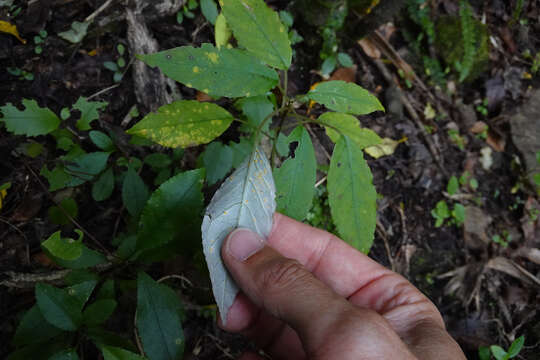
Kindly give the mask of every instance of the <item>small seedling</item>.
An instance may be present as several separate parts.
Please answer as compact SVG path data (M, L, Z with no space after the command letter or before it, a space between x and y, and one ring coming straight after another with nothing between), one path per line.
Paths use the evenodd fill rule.
M125 51L125 45L119 43L116 48L119 55L120 55L116 61L117 62L108 61L103 63L103 66L110 71L114 72L113 79L115 83L119 83L123 77L123 71L126 65L126 61L124 57Z
M34 80L34 76L33 74L19 68L9 67L5 69L8 71L7 72L12 75L18 77L19 80L23 80L32 81Z
M452 143L457 146L460 150L464 151L465 149L465 141L464 137L460 134L458 130L452 129L448 129L448 134Z
M491 355L497 360L508 360L517 357L521 351L523 347L524 343L524 336L519 336L511 345L506 352L501 346L497 345L493 345L489 347L480 347L478 353L480 360L488 360L492 359Z
M485 117L489 116L488 115L488 110L489 100L486 98L484 98L481 103L476 106L476 110Z
M46 30L42 30L38 33L40 34L36 36L35 35L33 40L35 45L36 45L34 49L35 54L39 55L40 54L43 52L43 48L42 48L41 44L43 44L48 35L47 31Z

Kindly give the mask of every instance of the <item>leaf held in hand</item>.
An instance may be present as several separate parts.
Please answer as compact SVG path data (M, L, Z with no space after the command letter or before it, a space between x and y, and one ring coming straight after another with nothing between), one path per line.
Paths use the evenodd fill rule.
M333 219L343 239L354 247L365 253L369 252L373 241L376 222L376 192L373 185L371 172L363 156L362 150L348 137L342 136L336 145L332 156L328 178L329 202Z
M127 131L128 134L141 136L156 142L163 146L172 147L172 148L193 146L207 143L219 136L229 127L234 118L229 112L215 104L209 103L200 103L196 101L177 101L159 108L157 112L149 114L133 127Z
M270 233L273 222L273 215L276 207L275 198L275 187L270 165L262 149L256 148L252 153L225 182L215 194L206 211L202 226L203 247L212 282L213 292L224 324L226 321L228 311L238 292L238 288L224 266L220 255L220 251L223 241L230 232L238 227L250 229L265 239Z
M307 94L308 98L324 105L329 109L339 112L357 115L363 115L371 113L375 111L384 111L384 108L376 97L361 87L355 84L337 80L324 82L318 85Z
M221 2L223 13L228 23L240 45L269 65L279 69L285 70L290 67L292 58L292 50L286 27L281 22L277 13L270 9L263 0L224 0Z
M265 93L277 85L278 81L277 73L263 64L243 50L222 48L218 49L210 44L203 44L201 48L196 48L189 46L180 47L152 54L138 56L138 58L151 67L159 67L164 74L177 81L215 97L238 97L260 95Z

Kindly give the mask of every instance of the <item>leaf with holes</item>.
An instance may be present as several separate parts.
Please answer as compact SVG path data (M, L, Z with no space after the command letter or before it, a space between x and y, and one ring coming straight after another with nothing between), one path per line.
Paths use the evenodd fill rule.
M180 147L188 147L207 143L219 136L228 128L234 119L232 115L227 111L219 106L211 103L202 103L195 101L189 101L177 101L159 108L157 112L149 114L133 127L127 131L128 134L140 136L149 139L162 145L173 148Z
M274 174L277 192L276 193L277 211L295 219L299 221L303 221L311 207L315 189L316 173L317 164L313 145L307 130L303 127L298 127L287 137L287 143L291 146L296 145L295 150L291 149L292 156L285 161L280 168L275 170Z
M226 323L227 313L239 289L224 267L220 254L220 250L225 237L234 229L240 227L250 229L265 239L270 233L273 222L273 215L276 207L275 198L275 187L270 165L264 153L260 148L256 148L251 154L224 183L216 193L206 210L202 226L203 247L212 282L213 293L220 311L222 322Z
M91 123L99 118L99 110L104 109L109 104L106 102L96 102L88 101L88 99L81 96L73 106L73 109L79 110L81 112L81 116L79 120L77 120L76 126L79 130L84 131L91 129Z
M357 115L363 115L371 113L375 111L384 111L384 108L376 97L361 87L355 84L342 81L328 81L320 84L310 91L307 95L310 100L323 104L329 109L340 112Z
M177 81L215 97L237 97L261 95L278 85L278 77L275 71L269 68L243 50L222 48L218 49L210 44L203 44L201 48L196 48L189 46L185 46L147 55L141 55L137 57L151 67L159 67L164 74Z
M346 135L362 149L381 144L382 140L375 132L370 129L360 127L360 123L358 119L352 115L340 113L328 112L319 117L318 121L322 123L325 127L327 134L334 143L338 142L342 134Z
M159 284L143 272L139 272L137 280L137 305L136 326L145 351L149 359L156 360L176 360L182 357L184 347L184 337L182 328L180 315L182 308L179 298L173 290L162 284Z
M290 67L292 58L292 50L286 27L281 22L277 13L270 9L263 0L222 0L220 3L222 7L223 13L239 44L269 65L279 69L285 70Z
M376 192L373 185L371 172L363 156L362 150L347 136L342 136L336 145L332 156L328 178L328 184L329 202L333 219L343 240L365 253L369 252L372 245L376 223Z
M0 122L4 122L8 131L16 135L36 136L47 134L57 129L60 123L60 119L52 111L47 108L40 108L35 100L22 99L22 103L25 109L21 111L10 103L0 108L0 112L3 116L0 120Z

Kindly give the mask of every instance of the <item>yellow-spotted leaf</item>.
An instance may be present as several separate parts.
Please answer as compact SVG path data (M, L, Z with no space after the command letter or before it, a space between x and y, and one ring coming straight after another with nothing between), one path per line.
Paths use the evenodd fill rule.
M201 48L196 48L189 46L180 47L152 54L138 56L138 58L151 67L159 67L165 75L189 87L195 88L214 97L246 97L264 94L278 84L278 76L276 72L265 65L245 51L223 47L219 49L210 44L203 44Z
M360 127L360 124L357 118L351 115L341 113L327 112L319 117L319 122L325 126L327 134L334 143L338 142L342 134L346 135L362 149L380 144L381 144L382 140L375 132L370 129Z
M223 133L230 125L233 120L233 116L229 112L217 105L208 102L202 103L187 100L185 101L177 101L159 108L157 112L149 114L133 127L127 131L128 134L135 135L149 139L163 146L174 148L179 147L189 147L208 143Z
M363 88L355 84L337 80L335 81L328 81L320 84L309 92L306 96L311 100L324 105L329 109L339 112L357 115L363 115L378 111L384 111L384 108L376 97Z
M228 24L232 30L235 37L240 45L269 65L279 69L285 70L290 67L292 58L292 50L287 29L281 22L277 13L271 10L263 0L220 0L220 4Z
M4 21L0 21L0 32L10 34L17 38L21 43L26 44L26 40L24 39L20 36L16 26L8 22Z

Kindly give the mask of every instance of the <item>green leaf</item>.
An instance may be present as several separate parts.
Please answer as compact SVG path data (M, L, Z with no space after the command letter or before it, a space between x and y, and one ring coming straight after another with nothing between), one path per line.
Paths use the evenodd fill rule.
M62 267L70 269L82 269L95 266L107 262L106 258L101 254L95 251L88 249L86 246L82 245L82 251L80 256L72 260L64 259L61 258L52 253L50 249L55 253L59 253L60 255L65 256L65 254L74 251L70 249L66 250L65 244L70 245L82 241L83 233L79 230L74 230L79 234L79 238L76 242L74 239L57 239L61 236L59 232L53 234L42 244L42 248L46 253L54 262ZM44 246L46 242L48 245Z
M231 148L219 142L213 142L208 145L205 151L202 155L204 166L206 170L207 178L209 185L213 185L225 177L232 168L233 162L233 152Z
M157 113L151 113L133 127L127 131L128 134L141 136L152 140L164 146L171 147L185 147L194 146L207 143L219 136L230 126L234 118L229 112L215 104L209 103L202 103L195 101L177 101L159 108Z
M90 131L89 136L93 143L99 148L104 151L109 152L114 150L114 145L112 139L106 134L100 131Z
M338 53L338 60L341 65L348 68L354 66L354 62L350 56L346 53L340 52L342 53Z
M186 240L189 235L200 239L200 222L199 215L202 211L204 199L201 191L204 171L200 169L179 174L165 182L152 194L143 211L139 224L136 249L140 251L162 246L176 239Z
M102 299L95 302L91 304L84 310L83 315L83 323L89 325L98 325L104 323L113 313L116 308L117 304L116 300L110 299Z
M99 119L99 114L98 110L105 108L109 104L106 102L89 102L85 97L79 97L78 101L73 105L73 109L79 110L81 113L81 118L77 121L76 126L79 130L84 131L91 129L91 122L95 120Z
M384 111L384 108L376 97L361 87L355 84L342 81L328 81L320 84L314 89L307 94L308 98L324 105L329 109L340 112L357 115L363 115L371 113L375 111Z
M101 152L95 152L81 155L75 157L68 162L65 169L67 173L75 177L75 181L79 180L80 182L76 184L70 183L76 185L91 180L102 172L106 168L108 159L111 153Z
M241 107L242 111L247 118L249 123L254 127L249 129L250 132L253 132L274 110L274 106L267 96L262 95L243 99L241 102ZM271 122L268 120L261 130L268 132Z
M53 192L64 188L68 186L72 179L72 176L66 173L62 165L57 165L52 171L48 169L46 164L41 168L40 174L46 178L49 183L49 191Z
M290 67L292 58L292 50L288 36L287 29L281 22L277 13L270 9L263 0L224 0L220 3L224 15L232 31L240 46L242 46L269 65L279 69L285 70Z
M81 257L84 245L82 243L81 235L78 241L70 238L61 238L61 232L57 231L51 235L48 239L41 244L41 246L54 256L63 260L75 260Z
M93 267L97 265L103 264L107 262L107 259L100 253L90 249L84 247L81 255L78 259L74 260L64 260L57 258L52 255L48 254L55 263L60 266L64 268L73 269L83 269Z
M74 349L67 349L59 352L48 358L48 360L79 360L77 353Z
M455 195L459 189L459 182L456 176L452 176L449 181L447 187L447 193L450 195Z
M150 359L155 360L175 360L181 358L183 353L185 344L180 315L182 307L178 297L175 292L166 286L156 282L143 272L140 272L137 281L137 311L136 324L145 352Z
M456 220L456 224L457 226L461 226L465 221L465 216L466 218L465 212L465 208L462 204L456 203L452 212L452 217Z
M511 345L508 351L509 358L513 358L517 356L521 351L524 345L525 340L524 336L521 336L514 340L514 341Z
M26 312L18 326L13 341L14 345L18 347L36 343L44 342L53 338L61 333L62 331L56 327L48 323L43 316L37 305L35 305Z
M280 11L279 13L279 17L282 23L288 27L289 28L293 26L294 20L293 15L288 11Z
M229 145L233 153L233 167L236 168L240 166L244 161L251 153L253 148L253 143L247 138L241 138L239 143L234 142L230 142Z
M202 13L207 20L213 25L216 23L216 20L218 16L218 11L217 6L214 0L202 0L200 1L201 9Z
M38 283L35 288L37 304L44 318L52 325L58 328L68 331L73 331L77 330L82 320L82 316L78 301L73 297L68 294L65 290L56 288L46 284Z
M221 12L216 19L215 26L215 42L218 49L219 49L223 46L227 46L232 35L232 32L227 23L225 18Z
M22 103L25 109L21 111L10 103L0 108L3 117L0 120L0 121L5 123L7 130L17 135L36 136L41 135L45 135L57 129L60 123L60 119L52 111L47 108L40 108L35 100L22 99Z
M148 189L144 182L134 169L130 166L127 171L123 182L122 189L122 199L125 206L128 211L132 216L137 217L140 213L144 207L147 200L149 196Z
M99 280L99 276L95 273L91 272L87 270L79 269L81 270L74 270L68 273L64 279L64 281L68 286L72 286L81 283L89 281L95 281Z
M535 175L534 173L533 179L536 185L540 187L540 173L536 173Z
M189 87L193 87L214 97L246 97L263 94L278 85L278 77L275 71L265 66L243 50L222 48L218 49L210 44L202 44L202 48L196 48L189 46L185 46L147 55L139 55L138 58L152 67L159 67L164 74L175 80L184 84Z
M316 173L316 161L315 152L309 134L306 129L300 126L295 129L288 137L287 142L291 144L296 143L296 148L293 153L293 156L285 161L280 168L274 171L274 176L276 187L276 193L277 211L288 216L300 221L304 220L312 204L315 189Z
M92 196L95 201L103 201L109 198L113 192L115 183L114 182L114 175L113 168L111 167L101 174L97 180L92 187Z
M144 162L152 167L157 169L166 168L170 166L172 162L171 157L166 154L160 153L154 153L149 155L144 158Z
M318 121L322 123L325 127L327 134L334 143L338 142L342 134L348 136L361 149L381 144L382 140L375 132L370 129L360 127L360 123L358 119L352 115L340 113L328 112L319 117Z
M60 202L59 206L54 206L50 207L48 211L48 215L50 220L53 224L61 225L65 225L69 223L71 218L76 218L78 214L78 207L76 201L72 198L65 198ZM61 207L64 211L59 208Z
M99 347L102 352L104 360L143 360L147 358L145 358L127 350L117 347L107 346L103 345Z
M321 73L326 80L335 69L337 65L337 60L335 56L331 56L327 58L326 58L322 64L321 67Z
M91 22L82 22L74 21L71 25L71 29L63 32L57 33L61 38L75 44L81 42L87 34L87 30Z
M491 354L489 348L490 347L481 346L478 350L478 354L479 360L490 360L491 358Z
M376 222L376 192L373 185L371 172L363 156L362 150L347 136L342 136L335 146L328 175L328 185L329 201L332 217L342 238L354 247L365 253L369 252L373 241Z
M491 345L490 348L492 355L498 360L504 360L508 359L507 355L508 355L506 351L501 347L497 345Z
M438 227L442 226L445 220L451 216L450 211L447 204L443 199L436 204L435 210L434 208L431 213L432 215L436 220L435 227L439 228Z
M67 291L68 295L72 297L76 302L79 307L79 311L82 311L82 309L90 297L97 284L98 280L89 280L67 287L65 290Z

